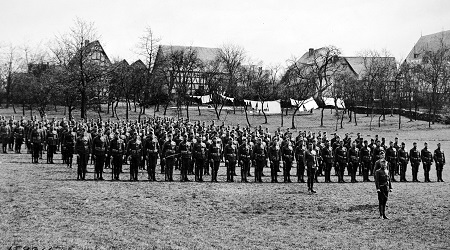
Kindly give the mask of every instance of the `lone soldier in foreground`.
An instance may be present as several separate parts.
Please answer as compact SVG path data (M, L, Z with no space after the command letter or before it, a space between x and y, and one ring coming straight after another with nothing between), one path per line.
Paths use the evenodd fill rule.
M391 182L390 180L389 173L386 168L387 166L387 162L383 159L381 159L376 162L379 163L380 167L379 169L375 171L374 175L375 179L375 183L378 195L379 204L379 208L380 218L387 219L389 218L386 215L386 205L388 198L389 192L393 191L392 190Z
M424 144L424 148L421 151L421 156L424 172L425 182L431 182L429 178L429 173L431 169L431 165L433 160L432 154L428 149L426 141Z
M401 147L398 151L398 157L400 168L400 182L407 182L406 177L405 178L406 174L407 166L409 158L407 150L405 148L405 144L406 143L402 142Z
M417 144L415 141L413 144L413 148L410 150L409 155L410 160L412 169L413 182L419 182L418 178L417 177L420 163L421 159L420 151L417 148Z
M437 148L434 152L434 159L436 167L437 175L437 182L444 182L442 178L443 167L445 164L445 157L444 153L441 149L441 145L439 142L437 145Z

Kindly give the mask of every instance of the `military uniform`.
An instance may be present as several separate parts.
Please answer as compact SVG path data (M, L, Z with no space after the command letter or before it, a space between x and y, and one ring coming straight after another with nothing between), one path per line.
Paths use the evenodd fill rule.
M402 182L406 182L406 174L408 161L409 159L408 153L403 147L398 150L398 160L400 167L400 181Z
M58 138L57 131L53 129L47 133L47 155L47 164L49 163L53 164L53 157L56 152L57 146L57 142Z
M363 181L370 181L369 176L369 172L371 172L372 164L372 154L371 149L369 146L365 146L361 148L360 153L362 163Z
M426 147L421 150L421 158L423 166L424 172L425 182L431 182L429 176L429 172L430 172L433 159L432 153L429 151L427 147Z
M21 148L24 141L25 132L24 129L25 128L21 125L17 125L14 131L15 143L15 152L20 154L21 152Z
M173 181L173 172L175 160L176 147L176 143L172 140L167 140L169 141L166 141L163 147L163 153L165 161L165 171L164 169L165 177L165 181Z
M85 178L87 170L87 165L91 148L91 144L90 137L86 134L88 133L81 133L77 138L75 146L75 154L78 154L77 161L78 166L77 169L77 180L85 180Z
M445 163L445 156L443 151L442 151L439 146L434 152L434 159L436 167L437 175L437 181L440 182L444 182L442 178L443 167Z
M222 151L221 144L220 142L213 142L210 147L209 152L209 160L212 164L212 176L211 181L213 182L217 182L217 177L219 169L221 159L222 155Z
M356 178L356 174L360 163L360 154L359 149L355 147L350 148L348 151L348 155L349 163L348 165L349 173L351 177L351 182L353 183L357 182Z
M192 150L193 148L190 142L185 139L184 141L180 142L180 144L178 148L181 159L180 165L181 173L180 177L180 181L189 181L187 175L191 160L192 156Z
M234 145L233 142L229 143L228 143L224 149L225 162L227 170L227 182L234 182L233 177L235 173L235 169L237 160L237 149L235 145Z
M396 182L395 176L397 165L398 153L395 147L391 146L386 151L386 158L389 163L389 169L390 177L391 181Z
M155 137L152 136L147 138L145 145L146 152L147 156L147 168L148 176L149 180L154 181L156 181L156 168L158 156L159 148L159 144Z
M42 145L42 135L38 128L35 127L31 132L32 153L32 162L34 163L38 163L41 149Z
M122 138L121 139L118 134L111 140L109 148L109 153L112 157L112 179L115 180L119 180L120 175L122 168L123 160L123 156L125 152L126 147L125 143Z
M343 146L338 146L340 147L336 148L335 156L338 164L337 163L338 171L338 182L342 183L345 182L344 179L344 174L345 168L346 168L348 163L347 158L347 148Z
M333 152L331 147L327 146L325 146L321 151L321 155L323 160L325 176L325 181L326 183L330 183L331 181L331 171L333 164Z
M252 150L250 146L247 142L243 142L239 147L238 152L239 163L241 167L241 181L244 182L248 182L247 178L247 174L250 168L250 164L252 156L251 157L252 151Z
M130 157L130 181L138 181L138 172L142 155L142 143L140 139L138 139L137 135L134 135L129 141L127 145L127 153Z
M307 181L308 191L310 191L313 193L317 192L313 189L315 174L316 169L317 171L317 167L318 161L317 163L318 152L313 148L311 149L307 149L305 152L305 159L307 170L308 179Z
M96 158L95 163L95 175L94 179L97 180L103 180L102 174L103 172L103 167L105 162L107 151L108 150L107 146L106 136L101 134L97 135L93 140L93 154Z
M389 193L392 188L389 175L390 175L387 169L383 169L381 168L377 170L376 170L374 174L376 189L377 189L379 204L379 209L380 217L387 219L385 212Z
M283 161L283 172L284 182L291 182L290 177L290 173L292 166L292 165L294 158L294 150L291 142L290 141L286 143L285 143L281 150Z
M421 161L421 155L419 150L415 147L414 147L410 150L409 155L409 157L411 164L413 180L413 182L419 182L417 177L420 163Z
M268 151L269 158L270 162L271 172L271 182L278 182L277 177L277 173L278 171L281 158L281 153L279 147L276 143L277 142L273 142L269 148Z
M262 182L262 174L264 166L266 163L267 152L261 142L259 142L254 146L253 153L253 160L255 167L255 182Z

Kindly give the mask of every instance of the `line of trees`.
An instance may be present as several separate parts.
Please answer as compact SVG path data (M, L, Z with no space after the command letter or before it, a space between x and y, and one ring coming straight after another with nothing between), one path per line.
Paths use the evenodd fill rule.
M32 49L28 47L1 46L0 78L2 103L7 108L12 105L14 109L21 107L24 116L27 109L32 114L37 111L42 118L48 109L64 106L68 116L72 119L74 110L80 110L81 118L87 119L87 109L96 110L100 118L103 113L118 118L117 109L119 103L125 103L127 120L130 111L139 109L139 118L146 113L146 107L153 105L154 115L162 109L165 116L170 103L175 104L179 115L189 117L189 107L200 104L191 95L210 95L216 118L221 119L225 105L233 106L234 113L237 106L242 106L249 126L248 109L244 99L256 100L262 103L281 98L284 109L293 108L290 127L295 128L295 116L308 98L314 97L322 108L320 126L324 125L323 116L325 108L331 108L323 102L323 97L331 97L336 101L342 98L346 104L346 111L339 110L335 102L336 128L343 125L344 114L357 125L357 109L363 107L367 116L374 118L374 110L382 110L378 117L378 126L387 115L398 111L400 128L402 109L415 114L420 110L427 110L430 127L439 115L449 105L450 47L442 37L437 50L424 51L420 62L398 62L386 51L365 51L358 54L359 66L356 70L335 46L329 46L307 52L303 57L287 60L287 67L268 66L249 58L242 47L228 44L222 46L213 60L202 61L194 47L172 47L163 54L160 50L160 39L155 36L151 28L147 28L139 39L135 49L140 60L130 64L122 59L110 60L103 51L100 44L91 42L100 39L93 23L77 19L67 33L55 37L46 49ZM288 102L290 98L300 101L293 107ZM193 89L194 84L200 84L204 88ZM267 117L263 108L262 113L267 124ZM106 104L107 109L103 111L102 104ZM156 60L160 65L155 67ZM231 101L224 96L232 97Z

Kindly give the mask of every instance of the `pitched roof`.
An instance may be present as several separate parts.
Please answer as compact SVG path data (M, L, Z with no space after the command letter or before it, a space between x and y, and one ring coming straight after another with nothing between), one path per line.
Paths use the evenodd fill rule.
M422 59L424 52L431 51L436 51L440 48L441 44L442 40L443 41L445 45L450 46L450 30L446 31L444 31L424 36L421 36L408 55L405 60L408 62L419 61Z
M221 52L221 48L210 48L202 47L182 46L161 45L160 44L160 49L163 54L166 54L171 52L172 51L178 51L187 50L191 49L197 53L197 58L201 61L205 63L205 62L209 62L214 60L219 56Z
M395 57L343 57L347 62L350 67L353 71L358 77L358 79L362 79L361 78L366 72L368 68L370 68L371 64L374 63L383 63L387 60L389 64L389 66L393 68L396 67Z
M80 53L84 56L90 55L92 52L97 51L101 52L105 57L107 63L110 64L111 64L111 62L103 48L98 40L96 40L91 42L87 41L86 40L87 44L86 44L76 52L76 55L70 60L69 64L75 64L75 60L80 57Z
M145 64L139 59L137 61L133 62L130 66L134 68L140 68L145 69L147 68Z

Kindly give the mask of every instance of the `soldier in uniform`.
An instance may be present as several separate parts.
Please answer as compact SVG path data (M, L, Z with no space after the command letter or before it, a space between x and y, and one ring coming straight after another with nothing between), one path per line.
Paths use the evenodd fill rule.
M180 153L181 159L180 166L181 170L180 181L184 182L185 181L189 181L188 176L187 178L188 168L189 168L192 155L193 147L189 141L187 139L188 135L185 135L179 145L178 150L179 155Z
M130 181L138 181L138 174L140 163L140 162L142 155L142 142L140 138L138 137L137 133L134 129L131 133L132 138L128 141L127 148L127 155L129 155L130 159Z
M14 133L15 141L15 152L19 154L21 153L21 148L24 141L25 131L23 126L21 125L23 124L18 124L15 129Z
M165 181L173 181L173 170L175 161L176 153L176 144L174 140L173 142L173 138L172 134L168 134L168 140L164 143L162 153L164 155L165 163L165 171L164 169L165 177Z
M99 129L99 133L97 135L93 140L93 154L96 158L95 163L95 173L94 180L104 180L102 176L103 172L103 168L105 161L108 148L106 136L103 133L103 129Z
M84 128L81 128L78 132L77 138L76 141L74 153L78 154L77 161L78 165L77 170L77 180L85 180L85 178L87 170L87 165L89 157L89 155L91 151L91 143L90 136L86 133Z
M11 133L9 125L6 124L6 121L2 121L0 127L0 137L2 144L2 150L4 154L7 154L7 147L9 138Z
M390 147L386 150L386 156L387 160L389 163L389 168L390 178L392 182L396 182L395 176L398 157L398 153L392 141L389 143Z
M294 155L296 160L297 166L297 182L301 183L305 183L304 178L305 167L304 154L306 149L305 144L305 140L304 142L303 138L299 138L299 139L295 148L295 152Z
M442 178L443 167L445 164L445 157L444 153L441 149L441 145L439 142L437 145L437 148L434 152L434 159L436 167L437 175L437 182L444 182Z
M390 175L386 168L387 162L383 159L381 159L376 162L381 164L379 169L375 171L374 175L375 179L375 183L377 191L379 203L379 208L380 218L387 219L388 219L385 212L386 208L386 204L388 199L389 192L391 192L392 188L389 175Z
M195 141L193 148L195 163L195 181L199 181L199 182L203 181L203 178L204 168L208 168L208 150L205 142L201 141L199 135Z
M250 167L250 161L252 153L251 148L250 146L247 138L244 138L244 139L241 145L239 146L238 153L239 164L241 168L241 182L248 182L247 177L248 170Z
M325 145L322 149L321 152L321 156L323 160L325 175L325 183L331 183L331 171L333 164L333 157L334 159L332 147L331 148L330 143L327 139L327 141L325 141ZM296 163L299 164L299 162Z
M415 182L419 182L418 178L417 178L419 167L421 160L421 156L420 152L417 148L417 144L415 141L413 144L413 148L411 149L409 153L409 157L411 164L413 180L411 181Z
M337 163L338 173L338 182L341 183L345 183L344 178L344 174L345 168L346 168L348 163L347 159L347 149L344 145L344 141L340 141L340 145L336 148L335 153L336 160L338 164Z
M150 131L148 136L146 140L145 146L147 155L147 167L148 177L150 181L156 181L156 168L158 156L159 148L160 148L159 143L155 136L153 131Z
M290 182L291 182L290 176L290 172L291 170L294 157L294 148L293 148L291 140L287 136L286 142L282 148L281 147L281 152L283 160L283 173L284 181L285 183Z
M112 179L115 180L119 180L119 177L122 169L123 159L123 155L125 151L126 146L124 140L121 139L119 131L115 131L113 138L110 143L109 149L109 153L112 157Z
M307 169L308 181L307 179L308 191L312 193L316 193L316 192L313 188L314 180L315 176L315 172L317 168L318 160L317 162L318 153L311 142L309 142L307 148L305 152L305 161Z
M407 150L405 148L405 143L403 142L401 143L401 147L398 151L398 160L400 167L400 182L407 182L406 177L407 166L409 158Z
M362 162L363 174L363 181L366 182L370 182L369 176L369 172L371 172L372 164L372 153L371 149L368 144L368 142L366 139L364 142L364 146L361 148L360 153L361 158Z
M75 140L76 136L75 131L71 128L69 128L63 135L62 146L61 148L64 153L65 162L69 168L72 168L73 157L75 144Z
M433 157L431 151L428 150L427 144L425 141L424 146L424 147L421 151L421 158L423 166L424 172L425 182L431 182L429 176L429 172L430 172L433 159Z
M258 137L257 142L254 147L253 152L253 160L255 168L255 182L262 182L262 174L265 163L266 165L266 160L267 152L262 143L262 139Z
M358 148L356 146L356 142L353 142L351 147L348 151L348 156L349 162L348 166L349 172L351 176L351 182L354 183L358 182L356 179L356 175L358 168L360 164L360 152Z
M235 169L237 160L237 149L235 145L231 139L230 139L224 149L225 163L227 171L227 182L234 182L233 177L235 173Z
M209 152L209 160L212 164L212 173L211 182L217 182L217 177L219 169L221 159L222 155L222 146L221 141L217 136L210 147Z
M268 154L270 162L271 172L271 182L274 183L278 182L277 177L279 166L281 158L281 154L279 146L278 146L276 141L276 137L274 137L272 141L268 150Z
M54 164L53 159L54 154L56 153L58 136L56 131L53 126L51 126L47 134L47 139L46 137L47 145L47 164L52 163L50 164Z
M42 135L36 124L35 125L32 131L31 130L31 134L32 152L32 162L34 163L38 163L39 161L39 154L41 149L42 139Z

